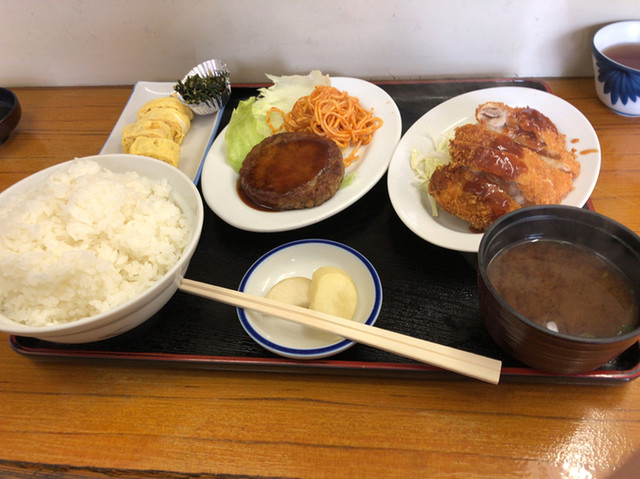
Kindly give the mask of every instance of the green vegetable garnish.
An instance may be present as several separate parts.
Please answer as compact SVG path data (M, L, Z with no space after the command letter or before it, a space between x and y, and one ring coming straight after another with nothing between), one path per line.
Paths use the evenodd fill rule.
M240 101L237 107L233 112L231 120L226 130L225 137L227 160L236 172L239 171L245 158L251 149L265 138L271 134L271 132L266 122L262 123L257 120L253 113L253 108L255 101L255 96L243 101Z
M289 112L300 97L309 95L318 84L330 85L329 75L323 75L319 70L313 70L309 75L267 76L274 84L269 87L259 88L259 94L240 103L232 113L225 135L227 161L238 172L246 156L254 146L267 137L273 134L267 120L267 115L270 110L275 107L285 112Z
M226 80L224 76L210 76L202 77L198 74L187 77L184 81L180 81L174 86L174 90L181 95L184 101L189 104L197 104L214 98L222 94L226 88Z

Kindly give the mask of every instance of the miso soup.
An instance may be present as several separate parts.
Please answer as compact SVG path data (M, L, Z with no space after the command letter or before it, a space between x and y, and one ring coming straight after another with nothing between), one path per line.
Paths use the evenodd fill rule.
M516 311L530 320L555 331L573 336L598 338L613 337L630 331L635 328L638 318L638 305L636 295L627 277L611 263L590 250L569 243L552 240L538 240L520 243L510 247L499 253L491 262L487 270L489 281L501 298Z

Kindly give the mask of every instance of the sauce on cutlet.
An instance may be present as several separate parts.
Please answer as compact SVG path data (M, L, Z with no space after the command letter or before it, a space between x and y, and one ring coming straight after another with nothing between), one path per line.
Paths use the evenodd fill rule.
M478 125L466 125L459 128L455 138L451 142L451 146L456 149L455 156L461 158L463 163L475 171L483 171L510 180L515 179L528 169L523 158L525 154L523 148L507 135L489 131Z
M517 117L519 121L519 126L521 130L528 131L550 131L557 133L556 125L545 115L533 108L527 107L518 110Z
M478 153L473 162L483 170L498 175L506 179L515 179L527 168L523 160L524 152L522 148L506 135L497 135L489 141L487 148L479 148Z

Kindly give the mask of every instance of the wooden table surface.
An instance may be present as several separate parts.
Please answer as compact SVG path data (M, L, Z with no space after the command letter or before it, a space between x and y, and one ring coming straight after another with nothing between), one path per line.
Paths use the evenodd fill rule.
M0 335L0 475L16 477L261 477L373 477L602 478L619 469L640 447L640 381L611 385L589 385L504 382L496 386L460 377L434 380L173 369L157 366L76 360L35 361L13 352L6 336ZM0 191L36 171L71 158L98 154L130 95L131 86L78 88L15 88L24 112L17 131L0 148ZM574 79L544 79L554 93L572 103L591 121L600 138L603 160L601 173L592 198L595 209L640 233L640 121L614 115L598 101L590 78Z

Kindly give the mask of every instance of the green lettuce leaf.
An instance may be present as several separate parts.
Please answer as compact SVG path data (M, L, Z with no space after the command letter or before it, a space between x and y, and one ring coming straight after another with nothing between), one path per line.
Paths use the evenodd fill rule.
M239 171L244 159L253 147L265 138L271 135L271 130L267 122L267 114L274 106L287 114L298 99L311 93L317 84L330 85L330 79L328 75L322 75L320 71L315 70L306 75L275 76L265 75L273 82L272 86L259 89L259 95L241 102L233 112L225 134L227 160L235 170ZM272 115L271 119L274 127L278 128L281 124L281 118L277 115Z
M262 127L254 116L252 107L257 97L252 97L239 103L237 108L233 111L231 119L225 133L226 151L227 160L235 171L239 171L245 158L251 149L265 138L270 135L271 131L266 124L266 129Z

